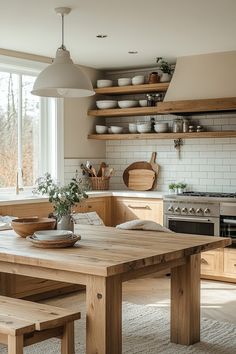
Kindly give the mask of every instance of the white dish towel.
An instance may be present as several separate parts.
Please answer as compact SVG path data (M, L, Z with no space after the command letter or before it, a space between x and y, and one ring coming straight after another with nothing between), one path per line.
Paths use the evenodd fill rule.
M169 228L164 227L158 223L155 222L150 220L142 220L136 219L131 221L129 221L118 225L115 227L119 229L130 230L138 230L149 231L168 232L174 232L168 229Z

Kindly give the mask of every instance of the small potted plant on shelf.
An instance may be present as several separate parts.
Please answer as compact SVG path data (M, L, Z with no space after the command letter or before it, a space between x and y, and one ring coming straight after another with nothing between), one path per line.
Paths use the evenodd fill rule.
M66 230L73 230L73 224L71 218L72 207L78 204L84 199L88 198L86 191L87 188L85 183L80 179L77 176L70 181L68 185L62 186L58 185L52 178L50 174L46 173L43 177L41 177L36 181L37 185L36 189L34 191L35 193L49 196L49 202L53 204L54 214L57 220L57 229Z
M171 194L175 193L176 195L177 191L177 185L174 183L170 183L169 186L169 190L170 194Z
M157 63L159 63L160 70L162 71L161 77L160 80L162 82L169 82L171 80L172 70L171 64L164 60L160 57L161 58L157 58Z
M176 185L178 194L180 194L184 192L187 186L187 184L182 182L181 182Z

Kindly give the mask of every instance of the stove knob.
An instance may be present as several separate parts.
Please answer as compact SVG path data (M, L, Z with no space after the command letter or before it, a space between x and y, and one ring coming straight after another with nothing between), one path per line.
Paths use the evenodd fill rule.
M187 214L188 212L187 208L185 206L183 209L182 207L181 214Z
M203 210L200 208L199 207L196 211L197 216L198 215L202 215L203 214Z
M205 216L206 215L209 215L210 213L210 209L208 208L207 207L204 211Z
M180 210L181 211L179 207L176 207L174 210L175 213L180 214Z
M169 212L173 213L174 211L174 210L173 206L169 206L168 208L168 212Z
M193 215L194 213L195 215L195 209L194 208L190 208L189 210L189 214Z

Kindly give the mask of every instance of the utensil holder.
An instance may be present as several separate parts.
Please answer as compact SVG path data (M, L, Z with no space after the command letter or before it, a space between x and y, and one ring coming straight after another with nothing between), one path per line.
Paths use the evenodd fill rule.
M92 190L108 190L109 188L109 183L110 177L90 177L91 187L92 185Z

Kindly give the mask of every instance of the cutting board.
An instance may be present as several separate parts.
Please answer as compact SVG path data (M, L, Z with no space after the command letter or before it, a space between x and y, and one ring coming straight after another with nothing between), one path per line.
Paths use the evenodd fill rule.
M128 173L129 177L128 182L128 188L133 190L142 191L146 191L152 189L155 179L155 173L153 170L143 169L136 169L132 170L129 170Z
M156 177L155 181L153 185L154 190L155 189L157 182L157 177L160 169L160 165L156 163L156 159L157 153L155 152L153 152L151 158L150 163L154 172L156 173Z
M128 185L129 183L129 171L132 170L143 169L148 170L152 170L152 167L150 163L145 161L141 161L133 163L126 168L123 174L123 180L126 186L129 187Z

